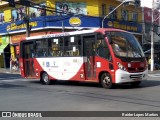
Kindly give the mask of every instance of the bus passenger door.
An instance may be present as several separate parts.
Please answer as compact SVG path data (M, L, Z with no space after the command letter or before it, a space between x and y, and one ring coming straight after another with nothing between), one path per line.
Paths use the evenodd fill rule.
M95 67L96 69L95 64L95 46L94 48L95 42L95 35L90 35L88 36L83 36L83 54L85 58L85 64L84 68L85 72L85 76L86 80L92 80L96 79L96 72Z
M34 45L33 41L30 42L26 41L28 42L24 42L23 45L23 64L24 68L23 66L24 70L24 76L27 77L33 77L34 78L35 77L34 62L34 58L32 57L34 57L33 53L34 49Z

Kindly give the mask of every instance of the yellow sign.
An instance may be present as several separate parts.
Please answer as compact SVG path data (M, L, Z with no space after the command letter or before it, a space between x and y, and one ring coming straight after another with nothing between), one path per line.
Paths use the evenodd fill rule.
M11 10L5 10L4 13L4 18L5 22L10 22L11 20Z
M138 30L137 26L125 25L120 23L116 21L113 22L109 21L108 20L108 24L107 22L108 26L112 27L111 26L118 29L123 29L124 30L137 32Z
M14 23L12 24L7 26L7 31L13 30L17 30L21 29L26 28L26 24L17 25ZM37 22L30 22L29 25L33 27L36 27L37 26Z
M80 26L81 24L81 20L77 17L73 17L69 19L69 22L71 26Z
M113 25L113 24L110 20L108 23L109 28L110 27L114 26Z

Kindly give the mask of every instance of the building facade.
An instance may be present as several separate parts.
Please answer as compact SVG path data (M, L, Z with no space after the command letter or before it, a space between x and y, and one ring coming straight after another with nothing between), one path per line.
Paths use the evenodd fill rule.
M160 32L159 33L160 17L159 19L160 12L156 9L153 10L153 12L151 8L144 7L143 9L142 7L143 14L144 12L143 17L143 37L144 35L143 40L143 47L145 54L147 58L150 57L151 53L151 28L153 25L153 32L154 48L154 57L155 61L159 61L160 63L160 34L159 36ZM152 13L153 15L153 24L152 21Z
M0 2L0 60L3 61L3 64L0 64L0 67L9 67L9 62L10 56L16 57L19 53L19 42L25 39L26 35L26 23L27 21L26 16L29 16L29 22L30 36L40 35L53 33L60 32L71 31L84 28L102 28L102 21L105 16L119 5L122 2L119 0L106 0L108 1L100 0L64 0L32 0L36 4L32 4L32 7L27 7L20 5L16 4L16 8L9 6L7 2ZM105 19L103 23L105 28L116 28L125 30L133 33L138 39L141 44L142 44L142 15L141 8L136 8L135 10L135 5L132 3L124 4L117 9L110 15Z

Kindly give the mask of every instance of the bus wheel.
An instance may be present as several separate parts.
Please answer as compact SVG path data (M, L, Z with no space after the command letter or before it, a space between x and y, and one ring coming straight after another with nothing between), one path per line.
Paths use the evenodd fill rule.
M111 77L109 73L103 73L101 76L100 81L103 88L109 89L113 87L113 85Z
M41 76L41 79L40 80L42 84L49 85L51 84L51 82L47 73L45 72L43 72Z
M140 85L141 81L136 81L138 82L132 82L130 83L132 87L138 87Z

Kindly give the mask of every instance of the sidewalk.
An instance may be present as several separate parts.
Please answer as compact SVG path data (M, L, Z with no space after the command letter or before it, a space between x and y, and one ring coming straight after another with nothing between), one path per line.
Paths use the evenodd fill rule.
M7 73L16 74L20 74L20 71L18 70L16 71L12 70L11 72L9 68L0 68L0 73Z
M160 74L160 70L157 70L151 71L149 69L148 73L151 74Z

